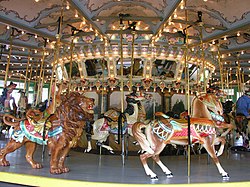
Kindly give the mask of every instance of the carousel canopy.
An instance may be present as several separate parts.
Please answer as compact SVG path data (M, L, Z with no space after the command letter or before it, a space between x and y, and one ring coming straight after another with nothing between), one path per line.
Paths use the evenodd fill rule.
M120 84L121 74L126 84L131 84L151 88L158 87L162 89L172 87L173 82L182 82L188 71L191 84L196 85L210 83L227 86L231 83L248 83L250 68L250 26L249 1L245 0L132 0L24 0L0 0L0 38L1 50L0 57L1 63L0 70L2 79L8 72L8 78L30 79L34 80L38 77L44 75L44 82L48 82L54 74L60 80L72 79L81 86L88 87L101 85L115 87Z

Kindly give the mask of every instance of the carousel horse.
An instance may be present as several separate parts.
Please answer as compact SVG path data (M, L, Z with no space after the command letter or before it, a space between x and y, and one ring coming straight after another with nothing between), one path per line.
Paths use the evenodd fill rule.
M118 135L119 133L119 129L118 125L120 117L124 117L126 122L124 126L122 128L122 134L124 134L127 130L130 135L132 135L132 131L130 130L132 125L139 120L145 120L146 116L146 113L142 106L140 101L146 98L144 97L146 96L138 96L135 94L126 95L127 107L123 113L122 113L116 109L111 109L104 113L101 118L98 119L94 122L93 127L93 134L90 139L97 140L97 144L113 153L113 148L107 145L104 145L103 142L105 142L111 133L112 134ZM88 143L88 147L86 151L87 152L88 152L92 149L90 141ZM142 119L138 119L139 116Z
M11 96L13 95L11 95L14 89L16 88L17 84L15 84L12 82L6 87L5 87L0 98L0 120L2 123L3 115L6 114L11 114L16 115L16 111L17 107L15 103L14 97ZM12 100L12 104L13 110L11 110L11 102Z
M93 109L94 99L88 98L76 92L72 92L64 95L57 95L55 104L51 103L47 109L43 112L33 109L28 110L26 114L26 119L18 119L11 115L7 114L4 117L4 121L7 125L14 126L14 132L10 140L3 149L0 150L0 166L8 166L11 164L6 159L6 155L14 151L24 145L26 146L26 159L28 163L30 163L32 168L37 169L42 168L42 165L34 160L33 157L37 143L43 145L48 145L51 154L50 163L50 174L59 174L69 172L69 168L64 165L65 159L70 149L76 145L81 136L87 120L92 119L94 111ZM11 118L12 120L8 122L7 118ZM56 109L52 109L54 104Z
M216 123L215 124L217 135L214 141L214 145L219 145L220 143L220 147L217 153L217 157L218 156L222 155L225 145L226 141L226 137L230 131L231 132L234 128L234 125L230 123L227 123L224 118L224 109L221 102L219 101L218 96L218 95L211 93L202 93L199 95L195 96L192 102L192 110L191 117L194 118L205 118L207 119L212 120Z
M140 155L140 159L147 175L148 175L153 179L158 179L157 175L150 169L147 163L148 158L152 157L166 175L168 177L173 177L172 173L160 160L159 156L162 151L167 144L184 145L188 145L188 121L182 119L180 120L171 118L168 116L158 111L155 115L161 117L152 121L147 125L141 122L137 122L132 126L132 130L134 137L139 143L142 149L146 151L145 153ZM194 112L195 115L200 115L201 117L197 118L192 116L190 120L190 129L192 144L198 143L202 144L214 161L220 174L222 175L223 179L228 179L229 175L224 170L220 164L214 148L214 142L217 135L217 131L216 129L219 124L222 125L223 121L216 108L222 105L216 98L216 96L210 95L204 98L197 97L197 106L200 106ZM145 128L145 133L144 135L140 129ZM208 118L209 115L212 118Z
M20 97L18 103L17 113L20 118L24 118L25 116L26 111L28 103L28 100L26 95L25 97L25 92L21 91L19 91L20 95Z

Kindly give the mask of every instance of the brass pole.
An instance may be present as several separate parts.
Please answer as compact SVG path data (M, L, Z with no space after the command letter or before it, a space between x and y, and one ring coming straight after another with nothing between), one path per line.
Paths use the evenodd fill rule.
M73 53L74 41L74 36L72 36L72 38L70 48L70 68L69 77L69 81L68 92L72 91L71 90L71 86L72 72L73 57Z
M203 80L203 85L204 89L203 87L205 94L206 92L206 79L205 74L206 70L205 65L205 54L203 46L203 42L202 38L203 40L202 32L202 28L200 28L200 37L201 43L202 57L202 66Z
M135 36L135 32L133 29L132 34L132 45L131 60L131 65L130 80L130 89L129 87L130 91L132 91L132 82L134 67L133 68L134 64L134 44Z
M40 100L42 100L42 97L43 89L42 89L44 84L44 80L45 70L45 64L43 68L43 73L41 83L41 87L40 96Z
M124 84L123 79L123 66L124 68L123 61L123 37L122 30L123 26L120 26L120 46L121 44L120 49L120 53L121 59L120 57L121 64L121 68L120 66L121 70L121 76L120 74L121 78L121 111L123 114L124 108L124 89L123 91L124 87L123 89Z
M227 69L226 76L226 84L228 91L229 89L229 71ZM227 99L229 99L229 95L227 93Z
M39 74L38 87L36 101L36 105L38 104L38 100L40 103L40 93L42 89L41 85L43 70L45 55L45 47L43 47L43 52L42 61ZM46 41L45 44L46 46Z
M239 57L237 54L237 66L238 74L237 79L238 77L237 81L238 79L238 91L240 92L240 96L242 93L242 88L243 90L242 85L241 72L240 67L241 69L240 64Z
M31 63L31 67L28 81L28 85L27 90L29 94L29 90L31 78L33 69L32 62Z
M38 66L37 65L35 72L36 72L34 82L34 88L33 93L35 96L35 93L38 94L37 91L38 91L37 82ZM38 104L37 100L35 100L34 106L36 106ZM34 89L37 87L37 90ZM34 98L36 99L36 97ZM36 94L36 96L37 96L37 95Z
M245 82L244 77L244 71L242 71L242 83L244 86L244 80Z
M121 62L121 85L120 89L121 93L121 113L125 112L124 111L124 88L123 71L123 28L122 19L120 19L120 52L121 58L120 56ZM122 139L122 155L121 153L122 157L122 162L123 166L125 164L125 160L124 156L125 156L124 154L125 150L124 145L125 147L124 143L125 145L124 140L124 136ZM123 127L118 127L118 130L121 131L121 134L123 137L122 132L123 134L122 128ZM118 141L120 138L121 137L118 137Z
M61 13L59 21L58 33L56 35L56 46L54 55L54 59L51 78L50 84L49 101L50 101L51 94L53 85L54 73L55 73L56 65L58 64L59 54L60 42L61 36L61 32L63 17L63 11L64 9L62 5ZM54 112L56 107L56 101L55 103L56 95L56 86L54 89L53 97L53 101L55 101L51 103L53 103L52 111ZM55 85L56 83L56 76L55 78Z
M240 85L239 76L239 72L237 68L236 77L237 82L238 92L240 92Z
M4 86L5 88L7 86L7 82L9 70L10 63L12 50L13 42L13 37L14 31L11 27L10 43L10 46L8 55L8 59L5 73Z
M190 95L189 81L189 75L188 64L187 60L188 56L187 51L188 53L188 33L187 24L186 27L186 47L184 60L185 60L185 71L186 89L187 102L188 108L188 162L187 160L188 169L187 173L188 177L190 177L191 169L191 146L190 125L190 103L189 99ZM185 20L188 21L188 17L187 10L185 7ZM184 3L184 7L188 6L187 5L187 0L185 0Z
M230 63L230 75L229 84L231 81L231 85L230 88L233 89L233 85L232 76L232 63ZM233 99L233 95L235 94L231 95L231 99Z
M24 86L24 93L26 93L26 85L28 77L28 70L30 62L30 51L29 49L28 56L28 60L26 68L26 72Z
M221 89L224 90L224 84L223 69L223 62L221 60L221 54L219 49L219 45L217 46L218 50L218 61L220 69L221 84Z

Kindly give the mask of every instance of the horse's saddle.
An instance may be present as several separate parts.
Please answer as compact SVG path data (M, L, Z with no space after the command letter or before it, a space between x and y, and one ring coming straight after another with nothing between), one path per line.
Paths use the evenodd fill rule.
M118 120L119 114L120 116L120 111L119 110L114 108L115 109L111 109L106 112L103 114L101 115L108 120L110 122L117 122Z

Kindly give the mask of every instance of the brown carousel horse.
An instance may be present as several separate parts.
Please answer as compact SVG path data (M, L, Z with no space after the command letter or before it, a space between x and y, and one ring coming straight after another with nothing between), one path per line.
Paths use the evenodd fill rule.
M147 163L148 158L152 157L162 170L168 177L173 177L172 172L160 161L159 155L167 144L188 145L188 122L185 120L179 120L171 118L160 112L158 112L154 115L161 117L152 121L147 125L141 122L137 122L132 126L132 130L134 137L138 142L143 150L146 151L145 153L140 155L140 159L147 175L148 175L153 179L158 179L157 175L150 169ZM223 124L222 119L220 115L216 109L213 109L214 114L209 112L209 108L217 107L220 106L220 102L217 100L215 95L212 94L204 98L205 102L198 102L196 110L202 117L198 118L192 117L190 120L190 127L192 144L198 143L202 144L214 161L220 174L222 175L223 179L228 179L229 175L224 170L220 164L215 152L214 145L214 141L216 137L216 130L217 126ZM202 114L205 114L213 116L211 119ZM212 99L212 103L205 105L206 101L211 101ZM145 128L145 133L144 135L140 129ZM200 101L203 99L198 97ZM195 115L199 115L197 114L194 112Z
M202 93L199 95L195 96L192 102L192 112L191 117L194 118L206 118L214 121L217 133L217 135L214 141L214 145L219 145L220 143L220 147L217 153L217 156L220 156L223 152L225 146L226 140L226 136L236 127L229 121L225 121L224 109L223 108L222 104L219 100L219 96L220 98L222 96L222 92L218 92L218 94L210 93Z
M76 92L72 92L64 95L57 94L56 101L56 109L53 113L53 102L43 113L38 110L29 110L26 115L27 119L18 119L11 115L7 115L4 117L4 121L7 125L14 126L14 133L11 137L5 148L0 150L0 166L9 166L10 164L6 159L6 155L25 145L27 150L26 157L27 162L31 164L32 168L38 169L42 168L42 165L34 160L33 157L36 147L36 143L44 145L47 145L51 153L50 164L50 174L59 174L69 172L69 168L64 166L65 159L70 149L75 146L82 133L87 121L92 119L94 111L93 112L94 99L88 98ZM16 121L15 122L9 121L6 118L8 117Z

